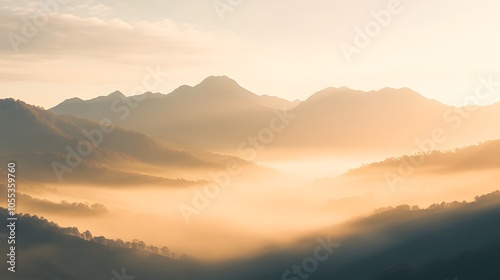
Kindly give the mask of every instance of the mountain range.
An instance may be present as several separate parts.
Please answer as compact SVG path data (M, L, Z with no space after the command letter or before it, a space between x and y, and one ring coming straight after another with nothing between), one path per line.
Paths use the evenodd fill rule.
M142 216L156 207L167 214L151 216L181 233L183 239L193 228L184 229L178 209L189 202L200 208L189 208L198 215L225 220L204 225L220 225L235 217L239 220L253 216L257 210L267 214L269 230L282 230L276 223L302 213L322 213L327 217L329 225L342 221L339 225L323 230L310 228L305 238L287 243L277 243L239 258L207 264L193 259L174 259L137 249L109 246L105 238L84 240L45 220L25 215L20 221L19 236L23 241L18 250L31 270L23 270L18 279L88 279L112 277L109 273L126 265L134 275L147 279L166 277L173 279L298 279L282 276L296 263L304 264L317 245L318 236L333 235L340 246L314 273L312 279L334 279L400 280L443 279L457 275L474 279L474 272L483 271L482 277L500 277L494 263L500 258L493 248L499 248L498 235L500 228L494 225L500 214L498 188L500 160L496 156L500 150L500 135L495 122L500 116L500 104L478 107L453 107L428 99L408 88L364 92L347 88L326 88L301 101L290 101L267 95L257 95L243 88L229 77L208 77L196 86L181 86L169 94L151 93L128 97L119 92L85 101L74 97L48 110L11 99L0 100L0 162L19 161L18 181L22 187L17 194L23 211L35 211L66 222L75 216L109 222L113 219L128 219L132 214L122 209L135 204L138 189L159 205L138 204ZM326 179L304 187L292 177L262 177L276 172L259 166L242 154L242 144L264 154L295 157L318 155L349 159L352 155L383 154L384 160L359 167L337 177ZM209 175L227 168L229 162L243 168L249 176L221 195L196 188L214 178ZM62 184L95 188L96 192L74 195L79 189L57 188ZM119 194L132 197L130 204L100 198L106 192L109 199ZM491 193L470 203L460 202L480 193ZM68 252L78 251L86 262L77 262ZM101 225L96 225L98 232L107 229ZM0 208L0 218L8 214ZM428 209L419 208L432 203ZM8 188L0 184L0 191Z
M110 120L96 122L69 115L59 116L53 113L25 103L11 99L0 100L0 159L23 161L24 179L47 183L61 181L72 183L110 184L115 185L146 184L151 183L156 184L175 185L189 183L184 177L197 181L205 178L209 171L225 169L228 162L234 162L249 169L256 168L254 164L232 156L220 155L202 151L188 151L177 148L163 141L117 126ZM165 179L161 176L172 176Z
M119 125L169 142L182 147L237 154L238 148L251 136L258 137L261 132L270 127L271 120L278 114L287 116L286 126L274 132L271 142L264 135L259 138L266 148L262 153L279 152L286 156L294 155L298 149L307 153L356 154L401 155L421 149L449 149L500 138L500 131L494 129L496 120L500 117L500 104L474 108L449 106L427 98L408 88L395 89L389 88L366 92L345 88L327 88L314 94L302 102L297 101L291 102L275 97L257 95L243 88L235 81L225 76L208 77L194 87L183 85L169 94L151 93L128 97L119 92L85 101L77 98L67 100L49 110L57 114L69 114L97 121L107 117ZM440 130L445 140L430 146L424 144L436 134Z

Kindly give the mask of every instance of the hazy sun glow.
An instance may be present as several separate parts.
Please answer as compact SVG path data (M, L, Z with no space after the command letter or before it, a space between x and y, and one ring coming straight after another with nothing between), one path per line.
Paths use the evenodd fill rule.
M499 56L492 56L500 47L500 41L496 35L500 19L495 15L500 6L497 1L485 0L479 2L461 1L445 2L399 0L399 14L392 15L388 25L370 40L369 45L353 55L349 64L339 46L343 43L355 45L356 28L365 29L374 19L372 12L385 11L391 1L338 1L318 0L313 3L301 0L245 1L220 18L212 2L151 0L138 2L106 0L102 1L71 2L61 6L59 12L50 14L48 21L28 43L19 45L17 55L9 42L0 46L0 75L2 79L0 97L17 97L28 102L49 108L68 98L77 96L86 99L120 90L127 95L133 95L133 88L142 81L146 67L158 65L170 75L152 90L167 93L183 84L193 85L209 75L228 75L256 94L269 94L292 100L306 98L313 93L328 86L346 86L357 89L374 90L386 87L409 87L430 98L454 105L474 91L479 75L498 75ZM31 17L40 7L31 0L0 2L0 36L6 39L9 32L22 33L23 17ZM500 97L496 96L481 103L488 104L500 101Z

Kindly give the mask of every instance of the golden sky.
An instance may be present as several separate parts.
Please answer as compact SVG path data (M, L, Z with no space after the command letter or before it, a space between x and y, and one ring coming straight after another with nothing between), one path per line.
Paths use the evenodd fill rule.
M430 98L454 105L473 92L480 76L491 75L493 80L500 81L500 56L496 55L500 45L498 36L500 2L492 0L467 1L393 0L356 0L350 1L328 0L252 0L197 0L93 1L45 0L41 1L3 0L0 4L0 98L14 97L48 108L64 100L75 96L86 99L120 90L126 95L132 95L131 89L142 81L147 72L146 67L158 68L170 75L152 90L167 93L183 84L194 85L210 75L227 75L255 93L274 95L289 99L303 99L328 86L346 86L357 89L374 90L386 87L409 87ZM355 37L358 29L372 32L366 44L356 44ZM358 49L347 60L341 47L347 44ZM500 97L496 97L484 103L499 102ZM44 10L40 3L49 3Z

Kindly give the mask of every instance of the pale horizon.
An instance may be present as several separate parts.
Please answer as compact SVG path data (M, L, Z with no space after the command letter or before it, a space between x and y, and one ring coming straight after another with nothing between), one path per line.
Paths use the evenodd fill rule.
M49 108L69 98L76 97L88 99L118 90L129 96L130 89L140 82L145 73L145 68L158 66L171 74L153 91L167 93L181 85L195 85L208 76L227 75L249 90L260 95L269 95L291 100L303 100L315 92L327 87L347 87L366 91L389 87L399 88L408 87L431 99L450 105L454 105L473 92L478 82L478 77L491 75L495 82L500 75L496 67L500 62L499 58L490 54L500 48L500 40L494 36L500 20L496 15L500 3L491 0L472 3L464 1L454 2L409 1L401 0L391 18L360 52L352 55L350 64L340 48L343 42L354 46L355 28L364 28L374 20L372 13L387 9L389 1L356 1L344 3L322 0L313 4L304 1L242 2L219 15L212 2L180 1L165 2L154 0L140 3L107 0L99 2L91 1L61 5L59 12L49 14L48 20L28 42L18 44L16 54L7 37L10 32L21 34L24 17L32 17L41 6L28 1L3 1L0 5L0 12L3 16L0 35L7 40L0 48L0 72L2 79L0 98L16 97L29 103ZM488 100L483 100L482 105L498 102L500 97L495 96ZM28 3L20 9L19 2ZM65 32L64 41L58 34ZM113 55L102 55L111 51Z

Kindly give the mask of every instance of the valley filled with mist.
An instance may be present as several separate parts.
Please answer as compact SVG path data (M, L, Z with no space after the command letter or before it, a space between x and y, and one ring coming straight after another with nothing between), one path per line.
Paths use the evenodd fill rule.
M172 279L199 279L204 272L220 279L235 279L230 275L240 270L255 269L260 279L271 279L278 266L251 268L262 262L281 263L305 255L316 238L331 238L332 269L323 268L315 275L358 275L349 267L370 261L371 272L345 279L370 279L388 274L409 273L450 273L446 270L437 272L425 265L443 259L453 263L466 251L485 254L483 246L497 243L486 220L472 230L467 223L490 218L497 216L500 161L496 155L500 152L500 134L496 129L478 130L486 126L495 127L491 114L500 114L499 105L476 107L452 107L427 99L408 89L385 89L369 92L329 88L314 94L306 100L292 102L248 92L227 76L207 78L195 87L183 86L169 94L151 93L129 97L118 92L88 100L70 99L48 110L13 99L0 100L1 160L17 162L17 197L20 220L53 241L31 236L22 225L19 232L33 241L20 245L22 254L30 255L30 266L45 267L44 263L51 265L45 274L66 279L89 279L91 274L84 272L86 264L66 269L69 259L60 257L62 246L89 248L107 254L117 254L119 249L138 256L121 265L143 270L136 265L153 259L159 263L146 273L171 275ZM438 253L425 253L423 247L437 248L439 238L464 238L451 230L455 227L467 227L473 235L487 230L490 235L479 240L448 244ZM467 118L451 119L451 112L471 112ZM282 279L293 279L293 274L284 269ZM113 268L114 258L99 263ZM35 257L46 250L53 252L53 256ZM410 258L400 250L406 247L414 256ZM168 273L160 263L173 267ZM7 192L7 185L1 185L2 192ZM231 264L229 271L220 269ZM413 248L419 241L424 246ZM7 208L5 200L0 205ZM423 119L420 112L427 112Z
M492 0L469 1L353 0L274 0L270 1L216 0L118 0L0 0L0 280L487 280L500 279L500 64L498 31L500 2Z

